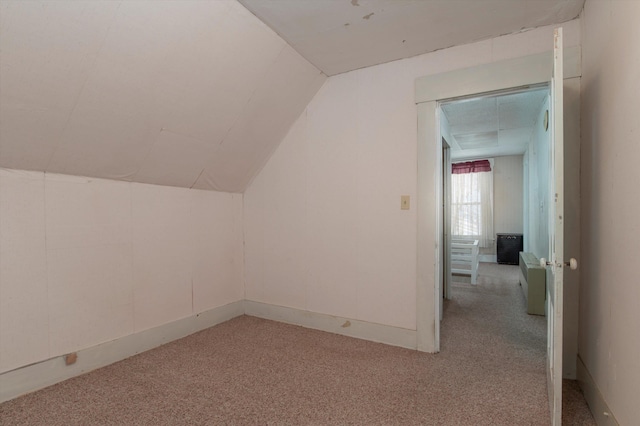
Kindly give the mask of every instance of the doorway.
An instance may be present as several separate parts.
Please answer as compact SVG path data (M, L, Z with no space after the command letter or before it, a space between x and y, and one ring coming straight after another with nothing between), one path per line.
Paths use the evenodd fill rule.
M546 174L547 158L540 154L549 150L549 133L545 121L549 108L549 91L547 83L523 89L495 92L476 97L467 97L439 102L440 133L448 142L450 161L446 162L443 152L443 209L451 213L443 215L445 266L442 279L444 298L451 298L450 283L478 285L478 264L496 263L500 249L497 239L498 235L533 241L537 257L548 257L547 251L538 251L547 242L539 240L548 228L548 211L538 208L548 197ZM535 211L530 213L530 206L534 206ZM525 217L533 222L530 227Z
M515 88L525 89L548 83L552 60L551 52L536 54L423 77L416 80L415 98L418 116L418 158L417 207L419 213L417 227L417 256L419 260L417 268L416 345L418 350L428 352L438 352L440 347L440 299L443 286L442 257L443 234L442 209L442 191L442 137L438 126L439 116L438 101L475 96ZM565 176L567 197L564 202L579 207L579 121L580 52L578 47L565 49L565 123L566 169L572 174ZM574 274L565 285L565 323L568 331L564 335L565 372L575 374L575 361L577 352L578 276ZM575 208L565 212L569 224L569 214L573 215L566 239L574 253L579 250L579 211Z

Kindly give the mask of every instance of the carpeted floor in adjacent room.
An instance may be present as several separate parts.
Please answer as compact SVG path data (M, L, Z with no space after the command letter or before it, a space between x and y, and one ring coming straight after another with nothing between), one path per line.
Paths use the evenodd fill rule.
M545 349L545 318L526 315L523 296L517 281L517 267L482 263L478 286L461 283L453 284L453 299L446 302L442 331L442 351L438 354L427 354L256 318L244 316L109 366L0 405L0 424L7 425L291 425L549 425L544 363ZM579 389L570 381L565 386L563 424L568 425L595 425Z

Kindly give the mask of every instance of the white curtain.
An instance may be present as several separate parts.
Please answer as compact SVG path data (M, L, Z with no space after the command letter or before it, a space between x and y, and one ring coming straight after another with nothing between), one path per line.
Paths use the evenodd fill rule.
M473 173L453 174L451 181L452 190L451 197L451 234L455 236L472 237L479 240L480 247L492 247L494 238L493 221L493 171Z

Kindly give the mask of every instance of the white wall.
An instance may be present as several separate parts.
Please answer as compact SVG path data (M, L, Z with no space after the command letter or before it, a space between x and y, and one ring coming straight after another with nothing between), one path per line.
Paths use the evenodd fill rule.
M0 373L25 365L89 347L243 299L242 195L140 184L4 169L0 169Z
M405 328L415 328L415 309L411 309L415 295L415 210L400 211L400 194L414 195L416 169L414 144L415 116L399 114L386 120L400 122L397 134L374 118L380 116L380 105L365 95L353 96L352 89L358 86L357 74L350 73L333 78L332 84L323 88L291 130L272 159L245 194L246 230L246 299ZM398 99L407 91L390 84L384 95L391 104L403 105ZM399 80L411 93L411 84ZM391 177L385 171L390 167L395 171ZM410 103L404 109L413 110L415 106ZM395 148L388 149L390 141ZM414 244L405 244L413 238Z
M414 100L414 82L417 77L552 50L552 26L501 37L330 77L292 128L269 162L245 193L246 299L416 330L416 246L417 218L414 202L410 211L400 211L400 195L409 194L415 202L417 167L417 110ZM567 47L579 45L579 23L574 21L564 24Z
M523 233L523 155L514 155L512 156L506 156L494 157L492 169L493 171L494 203L493 214L494 212L494 234L505 233ZM496 253L495 234L492 246L480 249L481 254L486 255L494 255L494 262Z
M549 258L549 205L549 192L550 136L551 126L547 131L543 126L544 114L549 108L549 98L547 97L538 110L536 122L523 160L527 165L528 187L526 193L528 200L527 204L529 209L528 216L526 245L528 251L533 253L539 258Z
M587 0L583 14L582 155L582 232L579 354L611 411L621 425L637 424L640 417L640 405L638 401L638 384L640 380L640 365L637 358L640 353L640 286L638 282L638 247L640 199L637 188L639 177L637 164L640 153L639 135L640 89L640 2L634 1Z
M513 156L494 157L494 229L496 233L522 233L523 229L523 196L522 192L523 178L523 155L517 155Z

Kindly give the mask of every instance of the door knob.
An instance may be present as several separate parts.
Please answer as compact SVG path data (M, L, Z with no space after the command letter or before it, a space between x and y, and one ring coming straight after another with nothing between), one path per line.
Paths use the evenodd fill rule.
M569 262L565 262L565 265L570 267L571 270L576 270L578 267L578 263L576 259L575 258L571 258Z
M577 270L578 266L578 262L575 258L571 258L570 261L564 263L565 266L569 266L571 270ZM540 266L544 268L545 267L549 265L552 265L552 262L547 261L545 258L540 258Z

